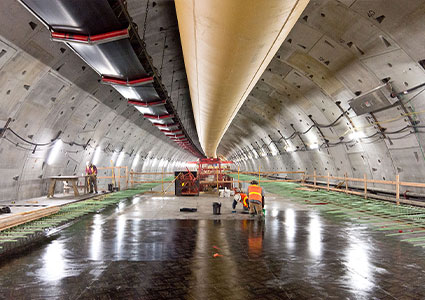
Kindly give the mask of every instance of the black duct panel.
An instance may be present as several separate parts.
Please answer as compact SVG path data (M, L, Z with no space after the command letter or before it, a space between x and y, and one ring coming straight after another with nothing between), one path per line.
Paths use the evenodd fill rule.
M136 106L137 109L144 114L159 115L165 115L169 113L163 105L162 106L158 106L146 107Z
M135 87L130 87L117 85L113 85L114 88L127 99L133 99L142 101L147 102L152 102L162 100L157 93L155 89L152 84L148 84L150 85L146 85Z
M119 22L107 0L22 0L23 3L34 12L55 31L87 35L95 35L122 29L128 26L124 26Z
M121 0L22 0L20 1L50 29L52 38L56 41L64 42L101 76L104 83L110 84L127 99L139 101L144 103L131 103L150 121L159 128L169 128L160 125L174 124L182 130L182 139L187 140L188 145L182 145L179 140L174 140L182 148L199 157L203 157L202 152L194 145L183 126L181 121L155 68L146 50L144 42L140 38L126 10L125 1ZM148 106L149 102L157 102Z
M131 45L128 39L123 39L103 44L94 45L78 43L73 43L69 46L76 52L98 73L104 76L131 80L148 76L131 46Z

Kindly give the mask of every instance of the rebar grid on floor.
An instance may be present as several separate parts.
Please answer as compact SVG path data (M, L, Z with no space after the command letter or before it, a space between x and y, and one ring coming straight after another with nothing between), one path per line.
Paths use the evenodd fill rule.
M61 206L59 212L53 214L45 217L22 224L0 232L0 255L27 244L45 236L53 229L57 228L77 219L89 214L94 213L128 198L132 197L136 195L150 190L159 184L144 184L135 188L110 194L105 194L94 197L90 199L71 203Z
M406 237L401 240L411 243L415 246L425 247L425 208L408 205L396 205L396 203L388 202L380 200L364 199L363 197L336 192L329 192L322 190L314 191L300 190L301 185L289 182L265 182L260 184L267 191L287 198L296 202L309 205L330 215L368 225L374 230L386 232L386 236L399 236ZM240 175L240 180L250 180L257 179L257 177L245 175ZM237 178L234 174L232 178Z

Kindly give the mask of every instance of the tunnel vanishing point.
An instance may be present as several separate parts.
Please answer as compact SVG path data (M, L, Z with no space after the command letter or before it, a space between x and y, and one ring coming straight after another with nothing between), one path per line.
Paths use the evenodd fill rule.
M0 11L0 299L424 299L425 259L425 62L425 1L419 0L1 0ZM249 204L251 180L256 180L265 193L263 217L250 215L236 199L239 192L246 193Z

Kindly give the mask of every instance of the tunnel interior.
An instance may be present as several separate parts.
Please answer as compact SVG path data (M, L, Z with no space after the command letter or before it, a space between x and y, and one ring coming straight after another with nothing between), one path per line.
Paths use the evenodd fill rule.
M18 257L16 263L6 266L15 277L0 277L0 289L11 299L25 299L25 291L33 285L39 287L33 296L44 298L45 288L57 299L69 292L69 285L56 289L49 277L94 279L93 290L75 290L71 298L90 298L100 294L114 298L157 299L257 298L266 295L269 299L345 298L397 298L407 289L406 299L424 297L425 291L417 283L422 277L422 233L425 225L420 218L425 198L425 124L425 4L423 0L272 0L268 1L104 0L59 0L52 2L41 0L2 0L0 7L0 205L30 206L51 193L51 179L56 176L84 177L90 162L99 168L98 188L107 204L89 210L96 215L68 227L64 232ZM237 180L245 173L244 191L252 179L263 180L266 192L266 223L252 223L248 216L232 215L232 203L223 203L223 218L211 217L211 204L217 201L217 195L185 198L138 194L164 191L164 179L168 189L182 172L192 173L196 160L218 159L228 163L233 175L224 180ZM111 170L120 170L128 188L129 172L159 176L143 188L114 196L101 193L109 188ZM369 232L367 228L321 215L321 205L336 205L335 212L356 210L350 217L361 219L369 212L374 216L371 222L383 230L394 230L385 236ZM12 291L13 280L23 282L27 279L19 270L31 273L31 266L45 271L22 290ZM406 228L412 228L414 246L403 246L388 236L406 234ZM261 284L235 282L233 276L250 276L263 275ZM151 280L135 288L130 285L141 271ZM177 212L180 207L198 207L192 218ZM113 286L115 277L126 292L106 291L106 285ZM64 262L56 274L42 263L55 264L55 258ZM402 278L402 273L416 263L415 278ZM305 185L305 194L282 181L295 181ZM307 187L330 192L312 197ZM170 269L186 279L183 287L174 281L176 276ZM384 274L396 274L395 289ZM219 171L210 186L219 190ZM66 187L59 182L52 190L61 193ZM396 201L395 207L371 199ZM67 264L73 263L79 271L72 275ZM330 191L345 188L340 199ZM38 262L26 267L25 256ZM319 207L319 211L302 207L306 204ZM349 198L350 187L359 198ZM87 238L79 245L78 233ZM285 274L281 270L288 266L295 267ZM76 249L68 258L65 249ZM336 275L349 269L352 275ZM417 215L416 219L402 219L408 215ZM258 172L278 175L261 177ZM126 278L124 268L133 269ZM96 280L91 275L97 272L102 275ZM228 259L240 251L238 259ZM232 296L231 285L238 289ZM253 260L252 269L245 264ZM363 268L354 263L357 258Z

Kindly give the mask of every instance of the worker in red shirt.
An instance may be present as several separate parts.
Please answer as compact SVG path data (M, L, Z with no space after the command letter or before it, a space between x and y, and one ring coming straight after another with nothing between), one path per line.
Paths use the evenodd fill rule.
M232 206L233 210L232 213L236 213L236 207L238 203L242 203L244 211L248 211L249 207L248 196L244 193L243 193L237 188L236 187L234 199Z
M89 162L87 162L86 165L86 176L88 176L88 182L90 193L93 193L93 187L96 194L98 193L97 186L97 169L95 165Z

